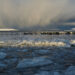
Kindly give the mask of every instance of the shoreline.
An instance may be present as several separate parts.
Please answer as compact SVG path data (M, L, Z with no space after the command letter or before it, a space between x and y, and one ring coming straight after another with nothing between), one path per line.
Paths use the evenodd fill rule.
M0 31L0 35L22 35L20 34L25 35L39 35L37 34L44 35L75 35L75 31L37 31L33 32L32 30L32 32L28 31L30 32L22 31Z

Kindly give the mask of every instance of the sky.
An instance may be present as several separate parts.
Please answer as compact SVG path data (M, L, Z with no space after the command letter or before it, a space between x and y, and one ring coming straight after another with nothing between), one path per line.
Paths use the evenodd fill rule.
M0 0L0 28L14 28L22 30L32 30L30 31L37 30L42 30L57 29L63 29L61 28L66 29L72 27L74 27L75 25L75 0Z

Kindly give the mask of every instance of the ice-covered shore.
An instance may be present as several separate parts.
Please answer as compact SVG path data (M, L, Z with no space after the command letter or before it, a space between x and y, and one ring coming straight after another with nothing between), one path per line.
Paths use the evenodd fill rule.
M8 34L7 38L6 35L2 35L4 36L0 36L0 75L75 75L75 36L71 35L58 35L60 36L52 35L53 36L47 35L43 35L45 36L39 35L32 35L22 36L18 36L14 35L10 36Z
M13 36L7 35L8 36L4 35L0 35L0 46L7 46L20 47L27 47L25 46L31 47L29 46L34 47L43 47L41 46L46 47L52 46L61 47L70 47L75 45L75 35L11 35Z
M26 47L22 48L14 47L6 47L4 48L0 48L0 75L75 75L75 47L65 48L64 46L63 48L61 47L62 48L58 47Z
M39 40L40 41L28 40L18 41L12 42L14 41L8 41L6 42L2 41L0 42L0 46L5 46L18 47L44 47L42 46L47 47L55 47L53 46L60 47L68 47L75 46L75 40L63 40L59 39L58 41L57 39L55 40L50 41L46 40L43 41Z

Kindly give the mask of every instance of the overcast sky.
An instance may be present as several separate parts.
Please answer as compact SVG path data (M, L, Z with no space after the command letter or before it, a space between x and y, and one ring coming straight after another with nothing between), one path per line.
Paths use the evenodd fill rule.
M64 26L75 26L75 0L0 0L0 28L14 28L28 30L41 30L46 29L46 30L50 28L59 28L61 25L61 27Z

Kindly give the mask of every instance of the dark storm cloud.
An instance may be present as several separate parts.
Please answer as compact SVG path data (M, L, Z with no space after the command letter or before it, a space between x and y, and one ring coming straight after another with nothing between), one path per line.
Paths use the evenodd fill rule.
M37 28L41 30L41 28L42 28L46 27L45 28L60 24L61 23L62 23L61 25L65 24L64 23L69 21L69 20L73 18L74 20L75 14L75 1L73 0L0 0L0 27L7 27L14 28L23 29L28 28L28 29L32 28L33 31L34 27L36 30Z

